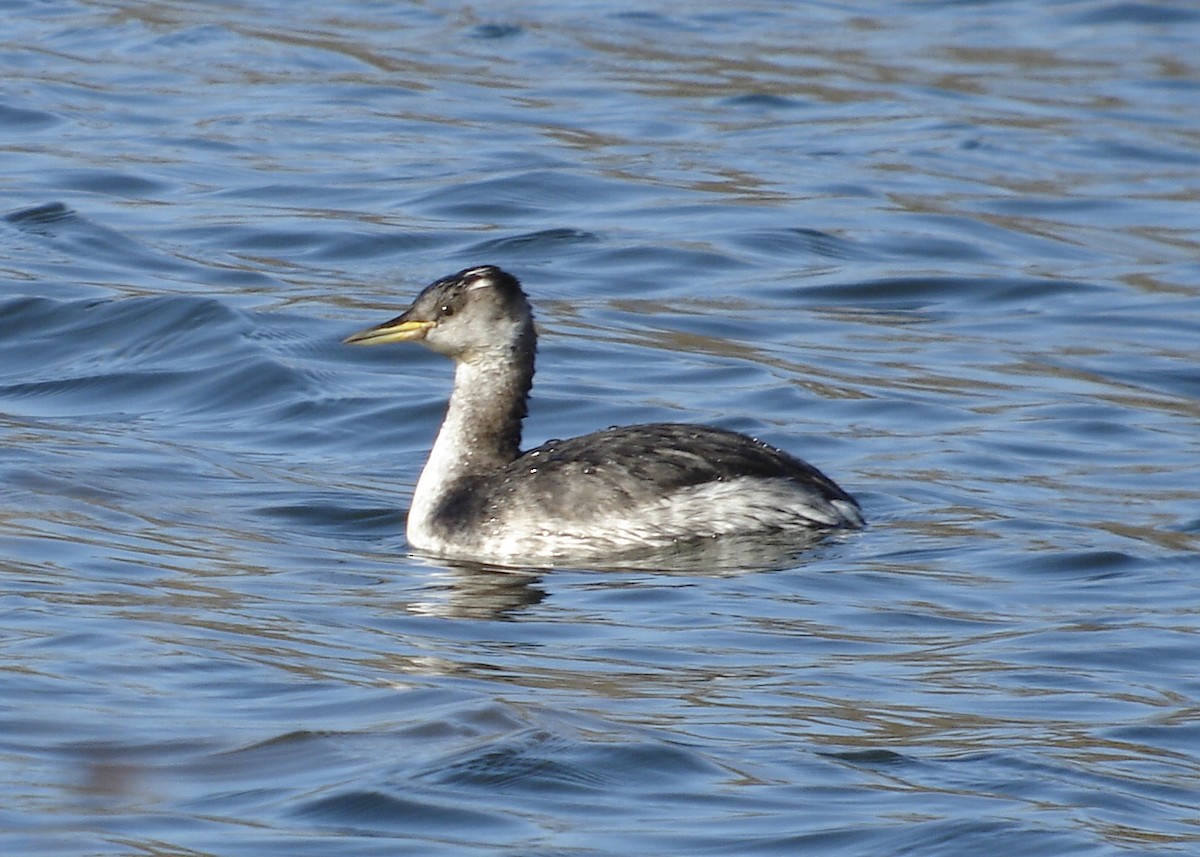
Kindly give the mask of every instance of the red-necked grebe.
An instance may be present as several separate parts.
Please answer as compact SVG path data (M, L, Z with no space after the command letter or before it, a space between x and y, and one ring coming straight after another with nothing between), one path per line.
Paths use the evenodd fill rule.
M521 433L534 372L536 337L531 308L517 278L492 265L466 269L428 285L401 316L347 337L355 345L414 340L456 361L454 383L446 415L415 489L407 523L407 537L412 549L441 557L507 564L532 564L572 558L600 558L706 538L858 528L864 523L857 501L815 467L765 443L731 431L711 427L662 423L615 427L567 440L554 440L522 454Z

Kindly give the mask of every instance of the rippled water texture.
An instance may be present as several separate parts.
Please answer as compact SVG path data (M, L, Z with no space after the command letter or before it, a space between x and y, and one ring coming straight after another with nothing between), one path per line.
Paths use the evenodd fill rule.
M1037 855L1200 852L1200 11L1190 2L659 3L144 2L4 2L0 41L0 438L0 853L7 855ZM347 349L342 336L395 314L424 282L485 261L516 271L534 296L543 337L528 443L644 419L709 422L752 433L807 457L860 497L872 526L778 562L747 553L679 568L499 572L409 556L403 516L449 389L450 366L418 347Z

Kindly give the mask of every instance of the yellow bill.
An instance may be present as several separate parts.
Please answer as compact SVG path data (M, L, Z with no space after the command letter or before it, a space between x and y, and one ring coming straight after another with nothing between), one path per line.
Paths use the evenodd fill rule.
M437 323L433 321L424 321L404 320L402 316L395 319L353 334L343 340L347 344L372 345L393 342L421 340Z

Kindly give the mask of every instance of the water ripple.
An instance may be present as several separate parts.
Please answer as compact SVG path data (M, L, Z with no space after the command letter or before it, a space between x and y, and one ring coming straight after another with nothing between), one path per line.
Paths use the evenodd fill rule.
M750 855L1194 853L1199 842L1195 653L1200 530L1196 427L1200 419L1197 10L1185 3L688 4L640 11L615 2L512 4L83 3L15 4L0 36L6 212L0 220L0 851L6 854ZM411 555L403 521L452 381L449 363L418 348L346 349L343 336L402 309L425 282L486 261L513 268L533 296L542 339L526 444L621 423L669 419L713 423L751 433L815 461L862 499L872 527L795 552L733 539L713 551L638 558L618 568L499 569Z

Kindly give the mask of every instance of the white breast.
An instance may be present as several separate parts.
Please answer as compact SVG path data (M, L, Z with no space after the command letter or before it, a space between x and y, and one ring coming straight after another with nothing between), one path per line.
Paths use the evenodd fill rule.
M581 562L639 549L666 547L679 542L776 530L863 526L860 510L846 501L826 499L788 479L744 478L696 485L644 504L607 510L599 520L579 523L549 520L541 513L523 518L520 510L510 510L501 518L484 525L472 538L442 538L410 517L408 536L411 547L420 551L505 564L571 559Z

